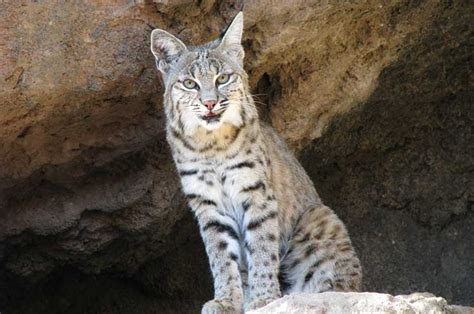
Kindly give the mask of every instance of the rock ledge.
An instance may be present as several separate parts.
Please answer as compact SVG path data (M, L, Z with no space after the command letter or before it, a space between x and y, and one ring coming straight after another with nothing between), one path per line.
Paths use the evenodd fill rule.
M260 309L247 312L247 314L270 313L300 314L363 313L451 313L461 314L474 313L474 308L454 305L448 305L445 299L429 293L415 293L408 295L403 295L393 296L389 294L375 293L366 292L362 293L325 292L320 294L300 293L285 296L275 301Z

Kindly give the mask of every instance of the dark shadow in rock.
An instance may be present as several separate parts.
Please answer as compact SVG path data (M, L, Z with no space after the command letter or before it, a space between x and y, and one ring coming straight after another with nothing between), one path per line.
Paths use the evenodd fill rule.
M260 119L268 123L271 123L271 105L277 102L281 96L281 86L278 77L271 77L268 73L264 73L257 83L253 96L253 98L258 108Z
M457 23L445 16L440 18L425 37L401 56L398 62L385 69L379 79L379 85L366 103L333 121L323 135L302 152L301 157L323 200L337 212L347 225L364 267L366 290L399 294L417 291L428 291L444 297L451 303L474 305L474 267L474 213L471 206L474 195L474 142L472 136L473 119L473 92L469 82L472 54L468 41L469 31L461 18ZM445 41L447 35L451 40L449 44Z
M128 278L123 275L102 273L96 275L83 273L75 269L67 267L57 271L45 280L37 283L33 286L21 285L16 282L4 290L2 313L8 314L75 313L99 314L118 313L130 314L139 313L198 313L203 303L212 298L212 283L208 268L207 260L197 226L189 212L184 218L178 221L165 243L168 250L159 258L150 261L136 274Z

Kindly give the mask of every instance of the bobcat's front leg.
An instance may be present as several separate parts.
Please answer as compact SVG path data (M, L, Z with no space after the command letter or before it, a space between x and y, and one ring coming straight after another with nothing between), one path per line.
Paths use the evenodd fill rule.
M249 296L249 300L245 300L245 310L252 310L263 306L281 296L278 279L279 261L279 235L277 203L272 191L268 188L266 184L260 181L257 184L251 185L242 191L244 213L244 218L245 250L249 267L248 282L250 291Z
M203 307L202 314L241 313L243 309L242 300L243 293L239 269L240 255L238 229L234 221L227 217L220 215L214 210L208 210L197 217L199 222L201 234L205 245L214 281L214 299L206 303Z

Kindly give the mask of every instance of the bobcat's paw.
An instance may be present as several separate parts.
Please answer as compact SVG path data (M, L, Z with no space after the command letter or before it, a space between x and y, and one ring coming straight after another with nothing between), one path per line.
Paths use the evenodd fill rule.
M246 305L245 310L246 311L254 310L262 307L277 299L277 297L273 298L257 299L256 299Z
M229 300L221 300L215 299L209 301L205 303L202 309L201 314L240 314L243 312L241 306L239 306L233 303Z

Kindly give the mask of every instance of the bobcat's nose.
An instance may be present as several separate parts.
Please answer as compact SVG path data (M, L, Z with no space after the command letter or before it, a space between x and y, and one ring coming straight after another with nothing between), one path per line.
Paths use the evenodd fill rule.
M217 101L215 100L206 100L205 102L204 100L204 105L211 111L215 106L217 103Z

